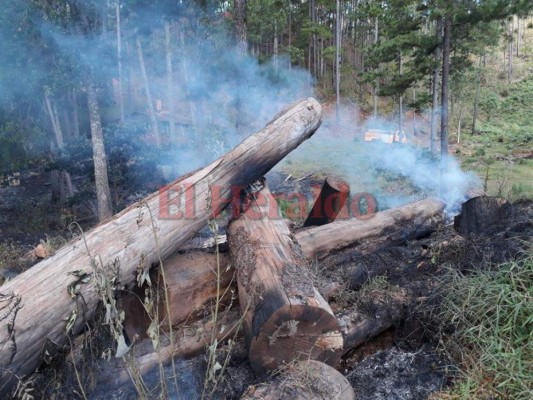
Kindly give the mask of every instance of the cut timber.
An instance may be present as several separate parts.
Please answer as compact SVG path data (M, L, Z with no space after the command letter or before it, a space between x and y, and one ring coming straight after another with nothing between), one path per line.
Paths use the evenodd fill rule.
M454 223L454 227L459 233L464 234L472 233L479 234L484 233L495 225L500 224L505 218L509 216L511 210L511 206L505 199L494 197L481 196L473 198L462 204L461 214L455 217Z
M321 362L314 360L308 360L295 363L275 377L266 385L258 385L250 386L245 392L241 398L241 400L343 400L355 400L355 394L353 389L348 381L341 373L330 366Z
M435 224L433 220L441 220L445 204L440 200L428 198L399 207L370 215L362 219L350 219L300 231L296 235L297 240L306 256L314 258L323 258L333 252L356 245L362 249L367 248L367 252L380 246L387 242L392 243L409 239L423 233L427 233L427 229L433 229Z
M349 184L342 180L331 177L327 177L324 183L319 194L316 199L312 209L302 227L317 226L328 224L334 221L345 205L350 192ZM346 217L348 214L346 211Z
M322 227L312 227L294 234L296 241L300 244L304 256L309 259L323 258L343 248L348 247L363 254L371 253L380 248L410 240L434 231L441 220L444 203L434 199L426 199L396 208L376 213L372 218L363 220L351 219L347 221L337 221ZM189 318L188 311L192 314L189 320L194 320L199 313L212 303L216 293L217 283L213 272L217 264L216 255L197 250L182 254L175 255L164 261L168 292L171 299L176 299L171 302L171 319L174 324L182 322L185 318ZM132 299L124 309L126 313L126 325L129 338L131 333L144 336L149 324L139 325L139 315L145 312L139 300ZM228 259L221 252L220 267L223 273L221 289L225 292L228 288L227 284L231 279L233 269L227 271ZM332 236L320 248L316 244L324 235L324 230ZM359 229L347 229L347 224L352 224ZM188 288L186 296L182 292L183 288ZM183 300L188 298L189 302L184 306Z
M313 286L313 278L293 237L285 220L270 217L279 214L270 212L277 204L266 185L252 199L246 212L228 225L228 237L231 259L237 272L239 301L244 317L244 331L249 350L249 361L258 375L275 369L286 363L299 359L315 359L334 366L339 362L342 351L343 342L338 323L328 304Z
M162 344L158 351L153 351L152 344L148 339L138 347L152 348L152 350L136 357L133 364L138 368L138 372L143 376L155 368L161 363L166 364L173 358L185 358L194 356L201 353L206 350L211 343L211 339L216 339L219 344L228 339L234 338L240 328L242 321L237 308L220 314L217 324L214 324L213 318L210 316L192 323L180 325L176 331L176 339L174 345L168 344ZM131 380L127 365L122 359L116 359L114 363L108 366L98 378L98 385L104 386L119 387Z
M320 125L322 112L320 104L310 97L295 104L280 114L261 131L245 140L234 149L207 167L169 185L127 209L66 245L53 256L43 261L0 287L0 397L6 397L17 382L17 377L27 376L39 365L46 344L64 345L68 342L66 334L67 326L76 334L93 317L99 298L94 284L96 280L93 275L88 283L86 274L93 274L93 260L107 264L116 261L120 267L120 284L131 288L139 272L144 271L170 255L206 224L207 220L218 214L227 206L236 187L244 186L262 176L301 143L310 137ZM114 268L106 268L110 275ZM72 293L80 293L72 299Z
M233 300L234 288L229 286L233 282L234 272L229 261L229 254L220 252L218 264L221 270L217 270L217 259L215 254L198 252L173 255L163 261L164 279L161 273L161 265L152 273L152 282L157 282L160 292L159 317L162 322L168 317L164 299L163 281L165 281L170 307L170 319L173 325L180 324L186 321L192 322L200 319L211 312L214 306L218 288L220 290L219 297L221 301L220 307L224 307ZM142 303L143 295L134 290L134 294L122 296L122 308L125 312L124 328L130 341L136 336L140 338L145 337L150 321ZM168 325L161 323L163 329L168 331Z
M412 303L412 299L402 292L384 293L377 291L372 293L373 315L369 316L357 310L347 312L336 317L344 340L342 353L345 354L356 348L390 328L397 325L405 316L405 312ZM175 331L179 332L174 347L167 345L162 346L160 353L149 350L135 357L135 365L139 365L140 371L144 374L157 367L160 363L168 363L172 356L184 358L198 354L208 346L213 324L210 316L192 323L188 322L175 327ZM219 326L225 326L226 330L217 330L216 337L219 343L232 336L241 325L242 319L239 312L234 308L223 313ZM103 375L98 379L99 384L108 385L115 387L122 385L130 380L128 373L122 362L117 361L117 365L110 371L104 371ZM147 339L138 345L138 348L151 348L151 342Z

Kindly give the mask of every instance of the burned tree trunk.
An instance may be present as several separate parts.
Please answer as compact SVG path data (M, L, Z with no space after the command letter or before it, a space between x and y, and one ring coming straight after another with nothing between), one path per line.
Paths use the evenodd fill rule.
M343 343L338 324L329 306L313 285L313 278L305 264L300 250L293 238L286 221L278 218L271 218L271 210L277 207L275 200L266 186L252 200L247 211L229 224L228 233L231 260L237 271L239 301L244 317L243 325L246 340L249 347L249 358L252 366L257 373L261 374L297 359L315 359L334 366L339 362L342 351Z
M185 178L180 179L125 210L71 242L52 256L3 285L0 290L0 394L7 395L19 378L31 373L39 364L44 351L51 351L48 345L64 345L67 341L67 332L77 333L94 314L99 298L95 285L103 277L95 276L93 266L98 263L120 265L120 284L128 287L132 286L138 273L167 257L205 225L207 220L219 214L229 203L233 188L245 185L263 175L286 155L314 133L321 123L321 105L315 100L310 98L297 103L282 113L261 131L245 140L233 150L203 169ZM113 268L104 268L107 278L117 280L112 275Z
M479 234L485 233L492 227L502 222L511 212L511 205L505 199L494 197L480 196L471 199L462 204L461 214L455 217L454 223L454 227L459 233L464 234L472 233Z
M353 389L347 379L338 371L332 367L319 361L311 360L298 362L282 372L266 385L254 385L249 387L242 396L240 400L321 400L325 399L346 400L355 400L355 394Z
M401 242L422 234L428 229L434 229L434 219L441 220L445 204L439 200L430 198L411 203L401 207L380 212L366 216L362 219L353 219L341 221L314 228L301 231L296 234L297 239L301 246L304 254L309 257L323 258L333 252L352 246L357 246L364 250L374 249L387 243Z
M350 193L350 189L349 184L341 180L329 176L325 181L309 215L303 225L304 227L325 225L334 221L343 208Z

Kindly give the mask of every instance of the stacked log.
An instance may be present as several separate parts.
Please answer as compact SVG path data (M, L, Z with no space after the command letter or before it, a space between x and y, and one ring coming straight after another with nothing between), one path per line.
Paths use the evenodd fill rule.
M436 199L425 199L396 208L376 213L373 217L362 220L354 219L334 222L322 227L313 227L294 233L295 240L301 247L303 255L310 261L316 258L322 259L345 247L349 247L364 254L370 253L378 248L415 238L422 233L435 230L441 220L445 204ZM237 290L236 282L233 278L235 269L229 262L229 257L224 253L220 253L218 263L216 254L198 250L182 254L178 253L164 260L163 264L167 286L167 292L173 306L170 310L170 318L173 324L180 324L187 320L194 321L209 312L216 296L218 279L220 284L219 289L226 294L226 299ZM133 293L123 307L126 313L125 327L130 339L135 335L143 337L149 324L148 318L142 319L144 312L141 297ZM160 315L166 317L166 309L162 306ZM220 268L220 278L217 277L217 268ZM153 282L163 279L154 277Z
M278 218L270 218L270 211L276 203L266 185L255 195L246 211L239 218L232 221L228 228L228 239L231 259L237 271L237 278L240 307L244 317L243 325L244 335L249 348L249 360L253 368L259 375L274 370L284 364L301 359L319 360L333 366L337 365L342 354L343 341L338 322L328 304L313 285L313 277L298 246L291 233L286 221Z
M0 296L0 396L7 396L20 378L29 375L40 363L48 342L61 346L68 342L67 333L77 334L94 315L96 306L100 299L93 282L97 279L115 280L117 276L99 277L93 276L93 266L98 262L105 274L115 274L119 266L122 286L131 287L138 275L171 254L205 225L207 221L217 215L227 207L235 187L242 187L264 175L286 155L313 134L321 123L321 105L310 97L295 104L283 112L261 131L245 140L233 150L203 169L177 181L122 212L71 242L52 256L2 286Z

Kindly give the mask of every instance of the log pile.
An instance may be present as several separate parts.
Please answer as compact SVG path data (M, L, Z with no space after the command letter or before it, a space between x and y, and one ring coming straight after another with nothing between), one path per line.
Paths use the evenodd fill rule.
M68 334L77 334L93 317L102 292L94 283L102 278L95 271L104 271L110 281L119 277L111 275L120 261L120 283L125 294L117 305L105 304L114 313L125 312L123 324L127 342L141 343L152 323L143 303L146 288L137 286L149 277L161 296L156 306L161 331L173 328L178 335L155 352L148 350L134 354L141 373L145 373L171 358L190 356L203 351L215 340L219 342L235 336L241 328L246 342L250 364L258 375L281 370L287 375L296 377L305 369L310 387L278 385L275 378L266 386L248 389L243 398L322 398L321 394L341 390L338 398L353 399L353 391L336 368L343 354L393 325L402 317L402 305L410 299L398 298L394 306L378 311L379 318L370 318L356 311L336 317L328 303L329 292L319 292L309 265L350 246L366 254L388 245L404 241L436 228L445 205L437 199L426 199L394 209L355 218L348 216L349 186L340 179L328 178L316 198L302 229L293 232L287 221L281 218L276 201L262 176L281 159L314 133L321 123L321 107L313 98L294 105L279 115L261 131L209 166L177 181L100 225L0 288L0 395L9 394L19 378L28 375L39 365L48 341L60 346L68 341ZM229 253L207 252L200 249L183 252L189 239L229 205L233 217L227 228ZM103 383L116 387L130 379L125 365L120 365Z

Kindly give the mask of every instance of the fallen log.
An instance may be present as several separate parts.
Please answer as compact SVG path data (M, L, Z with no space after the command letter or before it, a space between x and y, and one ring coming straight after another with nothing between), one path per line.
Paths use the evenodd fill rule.
M434 231L437 225L442 219L443 203L434 199L426 199L415 203L376 213L373 218L362 220L353 219L334 222L325 227L313 227L294 233L296 240L300 245L304 256L309 259L323 258L344 247L348 247L363 254L367 254L381 248L415 238L419 235ZM168 292L171 300L170 319L175 325L187 320L192 321L211 307L217 291L217 278L216 274L217 262L215 254L197 250L181 254L175 254L163 262L166 278ZM136 334L143 338L150 322L139 318L145 311L141 301L137 296L128 296L133 298L128 300L124 307L126 317L125 326L130 339ZM234 273L234 268L228 265L228 256L220 252L220 286L221 292L228 292L229 284ZM316 243L324 236L324 230L332 236L320 249L318 255ZM352 224L359 229L346 229L347 224ZM235 281L232 287L236 289Z
M219 253L218 257L214 254L199 252L193 253L175 254L166 259L157 269L152 272L152 282L156 283L160 292L160 299L158 315L163 329L168 330L168 326L163 323L168 317L174 326L185 322L194 322L211 313L218 295L220 308L225 308L232 301L236 284L234 280L234 270L231 266L228 253ZM144 295L139 291L134 289L133 293L121 297L121 309L125 311L125 318L123 326L130 341L135 337L140 338L146 337L146 332L150 324L150 320L143 304ZM168 313L165 306L165 286L171 308ZM164 279L160 270L164 269Z
M0 395L7 395L20 378L32 372L39 364L47 343L62 345L67 343L67 332L77 333L93 315L100 297L94 283L118 282L112 271L120 267L120 285L131 286L137 275L168 256L206 224L207 220L220 213L229 203L236 187L241 187L262 176L286 155L314 133L321 123L321 105L310 97L295 104L280 114L261 131L245 140L233 150L203 169L183 179L178 180L127 209L66 245L52 256L0 287ZM99 264L100 268L107 277L94 275L94 267ZM107 267L108 263L114 263L114 267Z
M305 361L300 361L294 364L282 371L267 384L254 385L249 387L242 396L240 400L322 400L326 399L345 400L355 400L355 394L353 388L345 377L338 371L332 367L324 363L314 360L309 360Z
M158 351L149 351L135 357L132 365L135 365L138 373L143 376L157 367L160 363L166 364L173 358L188 358L199 354L203 352L212 344L212 340L216 340L219 343L232 338L237 334L241 326L242 321L237 308L227 311L219 315L219 319L216 324L210 316L194 322L190 324L184 324L176 328L175 333L176 339L173 345L167 343L162 345ZM115 365L110 363L98 377L98 386L109 386L114 388L119 387L131 380L130 375L131 372L122 360L117 359ZM149 347L153 345L147 340L140 346Z
M228 238L231 260L236 269L240 307L244 317L243 324L244 335L249 349L249 360L253 368L259 375L277 368L286 363L302 359L315 359L334 366L340 361L343 343L338 324L329 305L313 286L313 278L310 271L304 264L304 260L285 220L278 218L269 218L271 209L278 206L265 183L264 187L252 199L247 210L228 225Z
M350 188L348 183L340 179L331 177L327 177L320 191L308 216L303 225L303 227L317 226L328 224L334 221L345 205L350 192ZM345 217L348 217L348 213L345 209Z
M440 222L445 205L442 201L436 199L428 198L396 208L383 211L367 216L363 219L354 219L339 221L325 225L300 231L295 235L304 253L307 257L322 259L334 252L350 247L357 246L364 253L372 252L378 248L388 244L400 243L423 234L435 227L435 222Z

